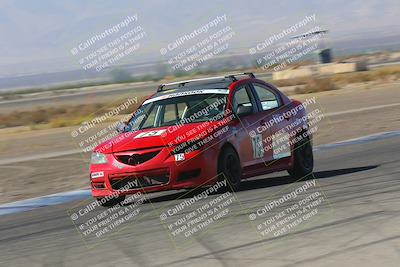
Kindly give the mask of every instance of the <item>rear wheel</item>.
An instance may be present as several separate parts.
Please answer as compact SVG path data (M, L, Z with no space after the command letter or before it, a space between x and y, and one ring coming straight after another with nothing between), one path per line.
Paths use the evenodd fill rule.
M112 207L118 204L119 204L125 200L125 196L117 196L119 197L108 198L110 199L102 198L97 198L97 200L100 204L101 206L106 207Z
M227 185L227 189L231 191L238 191L240 188L242 171L241 169L240 160L236 152L233 148L228 146L229 147L225 147L221 153L218 164L218 172L222 179L227 179L228 184Z
M292 178L297 179L295 180L300 179L313 172L314 162L312 145L310 140L309 137L305 138L304 138L295 145L294 156L294 164L292 169L288 170L288 171Z

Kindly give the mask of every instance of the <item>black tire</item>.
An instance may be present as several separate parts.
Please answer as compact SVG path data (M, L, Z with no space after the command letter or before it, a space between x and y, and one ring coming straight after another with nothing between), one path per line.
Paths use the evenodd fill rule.
M288 172L292 178L297 180L303 178L309 174L313 173L314 162L312 145L310 140L309 137L305 137L307 138L304 138L295 145L294 156L294 164L292 169L288 170Z
M227 189L230 191L237 191L240 189L242 172L239 158L235 150L232 147L228 146L222 149L219 159L218 164L218 172L220 175L221 180L225 178L227 179Z
M97 200L100 204L101 206L106 207L112 207L119 204L125 200L125 196L123 195L124 196L120 196L112 198L106 201L106 199L104 198L97 198Z

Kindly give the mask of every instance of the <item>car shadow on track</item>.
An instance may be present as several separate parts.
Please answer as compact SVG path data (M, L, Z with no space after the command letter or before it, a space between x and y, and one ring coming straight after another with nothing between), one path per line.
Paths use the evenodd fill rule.
M262 178L256 178L253 180L243 180L240 192L241 191L245 191L270 187L279 186L292 183L299 182L294 180L288 175L281 176ZM304 181L314 179L319 179L332 178L336 176L350 174L359 172L366 171L377 168L380 165L371 165L369 166L359 167L339 169L336 170L318 171L304 177L301 181ZM178 199L182 199L191 198L197 195L206 189L206 188L195 189L195 190L172 193L152 198L150 193L150 198L144 203L154 203L168 201L172 201ZM226 192L226 189L210 194L213 195L217 195ZM132 203L126 203L123 205L129 205Z
M317 179L334 178L332 177L343 175L370 170L376 168L380 165L371 165L369 166L359 167L331 170L314 172L297 181L292 178L288 175L268 178L264 178L252 180L244 181L240 191L252 190L257 189L263 188L283 185L292 183L300 181L304 181L308 180Z

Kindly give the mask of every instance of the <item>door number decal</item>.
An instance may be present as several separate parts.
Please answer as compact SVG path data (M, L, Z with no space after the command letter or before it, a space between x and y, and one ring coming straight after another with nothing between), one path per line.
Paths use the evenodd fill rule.
M264 155L264 151L262 142L263 142L262 138L262 134L256 134L255 136L251 137L252 146L253 150L253 158L262 158Z

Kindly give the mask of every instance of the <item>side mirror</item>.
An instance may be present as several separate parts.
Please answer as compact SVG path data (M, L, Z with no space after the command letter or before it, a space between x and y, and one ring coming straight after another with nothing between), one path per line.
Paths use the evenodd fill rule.
M116 131L119 133L121 133L125 132L126 126L127 126L126 123L120 122L118 122L116 126Z
M240 105L237 110L236 115L239 117L245 116L250 114L254 111L253 110L252 106L246 106Z

